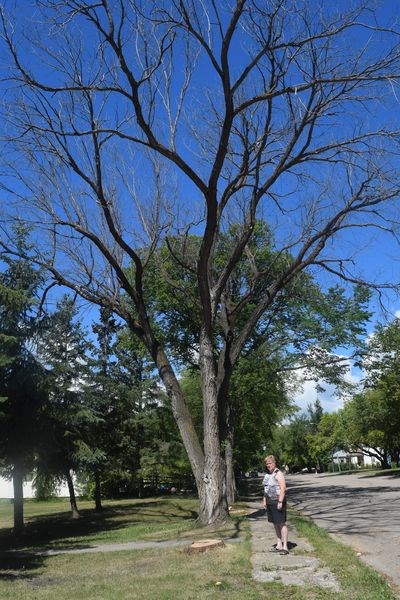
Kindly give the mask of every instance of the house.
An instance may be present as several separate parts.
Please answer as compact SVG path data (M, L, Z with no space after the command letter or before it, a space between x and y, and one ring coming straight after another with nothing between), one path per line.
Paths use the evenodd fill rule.
M338 465L340 467L341 465L346 466L350 465L353 467L380 467L380 461L374 457L372 457L360 451L348 452L343 450L339 450L334 452L332 456L332 461L334 465Z
M13 485L12 480L8 480L0 476L0 499L14 499ZM23 487L23 494L26 499L35 497L35 492L32 484L32 480L28 481L25 481ZM68 497L69 495L67 484L64 481L58 489L57 496L60 497Z

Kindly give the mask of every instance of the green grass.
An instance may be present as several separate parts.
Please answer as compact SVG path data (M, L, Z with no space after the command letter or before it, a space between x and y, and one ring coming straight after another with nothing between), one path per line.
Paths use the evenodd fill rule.
M204 530L196 526L198 500L194 498L159 497L161 498L141 499L105 502L103 510L98 514L93 508L93 502L81 501L79 505L81 519L71 520L68 501L50 502L41 502L29 501L25 503L25 533L16 543L11 536L12 518L12 505L0 505L0 549L5 549L11 545L21 549L37 548L45 546L49 548L76 548L81 545L107 543L121 543L134 540L155 540L178 539L190 535L191 538L204 534ZM220 532L227 536L235 534L235 520L231 520ZM215 530L215 535L219 532Z
M343 591L339 594L324 589L256 583L251 575L249 522L239 503L234 518L225 526L219 529L200 528L196 524L197 499L167 497L150 499L106 502L104 511L97 515L90 503L79 502L83 518L73 521L69 518L68 504L60 501L47 503L27 502L25 508L27 525L25 534L18 544L18 548L53 547L77 547L102 542L110 543L139 540L191 539L238 535L245 540L203 554L189 555L185 546L157 549L136 550L90 554L64 554L50 557L30 556L2 559L0 563L0 599L5 600L71 600L183 600L217 598L233 600L281 599L298 600L393 600L395 597L382 578L362 563L349 548L334 541L308 520L296 514L290 514L290 520L302 535L310 540L322 562L334 571ZM12 540L9 531L11 524L12 504L0 503L0 541L3 549L11 546Z
M331 538L326 531L317 527L311 520L298 514L291 512L290 521L301 535L310 541L315 550L315 554L336 576L342 589L342 597L347 599L368 600L391 600L396 597L382 577L362 562L351 548Z

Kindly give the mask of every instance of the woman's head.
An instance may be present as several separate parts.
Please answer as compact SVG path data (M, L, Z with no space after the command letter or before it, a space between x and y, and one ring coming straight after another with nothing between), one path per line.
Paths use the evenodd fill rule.
M268 471L273 471L276 467L276 460L274 456L275 455L269 455L265 457L265 463Z

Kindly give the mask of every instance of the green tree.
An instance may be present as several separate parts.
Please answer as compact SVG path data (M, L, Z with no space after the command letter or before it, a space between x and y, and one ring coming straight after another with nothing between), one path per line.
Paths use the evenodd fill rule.
M398 456L400 444L398 411L399 407L398 401L387 394L386 385L382 384L370 389L366 389L361 393L354 396L351 400L347 402L341 414L342 423L346 448L351 451L357 450L378 460L383 468L388 468L390 456L395 462Z
M388 465L390 459L397 463L400 455L400 353L400 322L398 318L387 324L378 324L369 340L367 351L361 364L365 371L364 389L362 393L355 395L351 401L345 406L343 417L346 427L349 444L378 459L385 469Z
M92 409L98 417L96 423L92 423L90 431L91 443L99 449L96 455L97 460L93 465L94 493L95 507L99 512L102 508L102 482L105 467L110 460L110 434L117 445L116 437L120 434L113 417L111 423L109 418L111 413L119 407L119 396L113 374L116 360L114 352L115 337L121 326L116 321L112 313L108 308L100 308L98 321L92 325L92 330L96 337L97 344L93 345L93 358L90 362L91 371L92 389L89 402Z
M302 274L280 297L275 312L263 315L247 341L241 356L232 371L230 380L226 379L225 400L219 402L219 433L224 453L226 469L226 488L230 504L235 496L234 483L234 462L235 430L245 432L244 420L239 416L246 414L251 423L254 409L260 415L270 413L270 427L264 425L263 444L254 430L248 440L258 440L258 447L249 442L253 449L252 464L260 452L282 406L289 407L284 388L293 371L304 373L303 377L322 379L343 389L349 387L344 376L347 371L347 361L331 352L338 346L356 346L359 353L362 348L361 337L370 314L367 309L370 293L364 286L357 286L351 296L337 285L324 292L311 275ZM196 308L200 303L197 296L194 273L186 273L183 265L194 264L200 242L199 237L172 238L155 253L149 264L146 277L147 302L159 327L158 336L174 357L177 363L186 367L196 367L199 343L200 317ZM267 224L257 220L249 252L258 257L260 270L270 268L269 277L252 293L254 305L265 293L265 287L290 256L274 253L272 236ZM251 268L246 260L241 260L231 275L229 292L231 303L239 302L240 290L251 285ZM220 236L219 245L215 253L218 266L226 263L228 250L237 234L237 226L232 225L226 234ZM201 439L203 435L203 416L198 404L193 405L186 378L182 377L181 383L196 429ZM246 316L246 311L232 326L232 330L239 332ZM222 328L216 328L216 345L224 344ZM310 415L316 426L321 414L321 407L316 404L315 415ZM238 380L239 373L248 387L247 392ZM201 398L201 379L194 397ZM246 435L241 433L243 445ZM247 397L252 397L249 408ZM263 419L259 416L260 430ZM240 418L241 428L236 429ZM199 426L199 411L202 420Z
M350 234L363 230L362 246L371 227L379 234L398 220L399 184L396 137L392 124L393 84L400 74L400 51L397 21L380 26L381 15L361 0L333 9L329 2L316 7L307 0L271 2L239 0L235 3L190 0L149 2L131 1L89 3L85 1L34 0L32 7L38 17L26 24L20 12L14 20L2 13L2 42L10 60L3 62L11 82L3 108L10 145L1 158L17 180L18 210L39 228L36 260L51 272L55 280L90 301L108 307L118 314L147 348L167 393L196 481L200 502L200 521L210 523L227 518L222 434L232 371L259 322L279 313L303 274L319 274L328 287L332 277L352 283L364 280L352 259L359 236ZM204 423L203 440L198 439L179 381L179 368L159 333L161 324L150 317L145 274L153 254L172 235L186 239L189 234L199 235L200 243L193 261L187 264L170 245L171 256L195 282L195 295L180 294L182 304L192 298L198 324L196 350L201 376ZM252 249L257 219L265 214L274 239L270 259ZM237 224L222 261L218 257L220 242L233 222ZM381 111L379 126L364 114L375 114L386 100L389 110ZM234 274L246 263L248 276L238 281ZM3 247L9 251L11 241L4 238ZM176 293L183 289L180 280L176 282ZM12 201L5 208L13 214Z
M27 260L17 258L13 259L5 257L5 269L0 274L0 468L2 473L12 477L14 492L14 533L19 534L24 527L23 512L23 478L32 471L35 450L38 444L40 410L46 398L46 374L36 360L32 351L38 324L36 310L38 306L37 294L43 282L42 272L38 270ZM21 254L28 252L27 233L23 228L18 228L14 231Z
M41 471L66 480L69 489L72 518L79 518L73 476L74 471L96 465L103 455L96 445L91 444L94 438L91 434L91 429L99 418L90 403L90 392L91 382L88 362L91 345L87 338L87 333L77 319L77 310L71 297L65 296L58 303L55 311L47 315L42 321L40 336L38 340L38 357L48 371L49 389L49 396L43 419L45 426L38 466Z
M237 472L253 469L255 464L263 464L262 450L271 438L274 427L283 419L291 415L295 410L288 396L284 378L278 371L276 362L272 361L270 356L265 356L265 347L261 346L242 357L238 362L232 377L232 384L229 391L229 414L227 442L227 450L231 452L234 465L230 472ZM235 492L234 480L230 481L228 470L227 484L230 503L234 501ZM227 466L229 470L230 461L228 455Z
M145 349L132 335L126 327L117 326L112 315L104 311L102 315L102 322L98 324L94 328L98 338L97 360L93 364L95 371L93 375L94 387L94 405L101 418L96 435L97 443L102 443L105 459L105 469L102 469L101 476L107 491L115 494L118 489L132 490L140 496L143 494L142 453L149 452L158 436L159 423L163 409L163 394L158 387L153 365L146 357Z
M318 421L316 430L307 436L307 440L309 451L313 464L318 465L322 469L327 470L332 461L332 456L336 449L345 447L343 435L340 427L341 423L339 413L323 413Z
M316 440L320 425L325 423L323 410L320 401L317 399L313 405L309 404L306 411L291 417L287 423L281 424L274 428L273 433L272 440L269 445L270 450L278 457L280 462L289 466L292 470L297 471L303 468L311 470L320 466L319 456L317 450Z
M312 426L308 416L304 413L291 418L289 423L278 426L273 433L273 440L269 447L279 460L280 463L288 465L290 469L295 472L301 469L306 468L310 469L314 466L309 444L309 438L312 428Z

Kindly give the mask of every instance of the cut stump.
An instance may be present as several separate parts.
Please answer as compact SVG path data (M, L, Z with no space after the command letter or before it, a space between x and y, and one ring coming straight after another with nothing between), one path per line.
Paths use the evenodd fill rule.
M208 539L204 540L199 540L192 543L188 548L187 553L192 554L204 552L214 548L221 547L225 546L225 545L222 539Z

